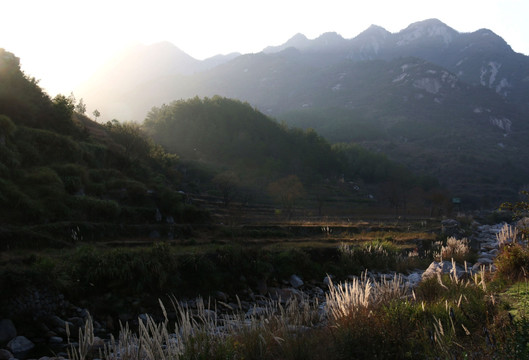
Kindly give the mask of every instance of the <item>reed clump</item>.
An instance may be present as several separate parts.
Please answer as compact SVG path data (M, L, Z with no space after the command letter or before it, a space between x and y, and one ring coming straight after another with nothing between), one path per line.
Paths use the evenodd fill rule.
M164 319L161 323L148 316L141 321L136 333L124 324L118 337L108 340L103 347L97 348L89 326L80 333L79 346L70 348L70 358L75 359L218 359L336 359L352 358L411 359L426 359L439 357L458 358L470 353L484 359L491 358L500 351L501 345L493 347L486 345L509 324L496 325L496 319L499 313L495 298L487 292L486 271L484 267L481 273L461 278L455 273L425 280L412 290L401 275L387 276L377 281L366 272L350 281L335 284L331 281L323 304L304 296L283 301L270 299L265 305L244 313L241 306L226 313L218 310L231 306L221 302L207 305L200 300L196 310L191 310L172 298L176 320L170 320L164 306L160 301Z
M462 263L467 260L470 253L469 243L467 238L457 239L452 236L447 238L446 245L441 247L440 256L441 260L449 260L454 259L457 263Z

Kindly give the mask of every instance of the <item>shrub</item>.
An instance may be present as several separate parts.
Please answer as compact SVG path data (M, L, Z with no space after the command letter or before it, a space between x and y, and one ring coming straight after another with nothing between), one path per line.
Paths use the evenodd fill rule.
M367 269L385 271L395 270L398 264L404 260L393 243L386 241L374 241L358 246L353 246L342 243L339 248L342 264L343 262L344 271L354 274L358 274Z
M440 255L442 260L449 260L453 259L457 262L461 263L468 259L470 253L470 249L468 244L468 240L465 238L459 240L454 237L448 237L446 242L446 246L442 246Z
M80 213L79 215L87 218L87 220L102 221L112 221L117 219L120 213L121 209L118 203L112 200L104 200L95 198L88 196L82 197L76 197L73 201L73 205Z
M79 144L71 138L51 131L19 127L15 135L19 151L23 154L24 163L28 164L37 165L47 164L55 162L61 162L78 163L82 160L83 152Z
M511 243L504 246L502 246L500 252L496 258L495 263L497 269L496 276L505 280L513 282L517 280L526 279L529 275L529 250L527 246L519 243Z
M66 265L74 283L78 282L82 289L99 293L104 293L108 291L114 291L124 294L137 294L145 292L161 295L165 292L178 286L180 281L179 272L179 263L168 245L162 242L153 244L150 248L140 250L123 248L107 250L99 250L90 246L80 247L73 255ZM87 287L86 284L94 284Z
M25 171L23 182L28 185L34 187L34 186L47 185L60 189L64 187L61 180L57 173L52 169L48 167L35 167Z
M87 184L88 180L88 173L86 167L77 164L73 164L68 164L56 165L52 167L61 178L64 185L65 189L68 193L73 194L77 192L81 189Z
M108 179L123 179L124 175L119 171L115 169L109 168L111 169L104 168L102 169L90 169L88 173L90 182L100 183L105 182L110 180Z
M16 127L12 120L9 117L5 115L0 115L0 142L3 137L7 137L11 136L16 129Z

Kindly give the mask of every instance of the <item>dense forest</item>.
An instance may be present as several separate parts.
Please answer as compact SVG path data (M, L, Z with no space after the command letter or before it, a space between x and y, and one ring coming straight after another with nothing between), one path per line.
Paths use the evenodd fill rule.
M247 104L236 100L216 96L211 98L183 100L175 101L168 105L152 108L144 123L144 127L154 140L170 151L179 154L182 159L191 160L206 165L215 172L230 171L241 185L263 192L270 184L290 176L296 176L309 190L308 198L321 197L323 188L337 188L339 183L357 184L351 187L348 196L366 196L365 190L359 192L359 184L370 186L370 191L380 195L381 202L389 201L391 206L403 206L388 195L386 190L390 184L403 198L410 189L420 189L427 192L439 187L435 178L417 176L404 167L391 161L384 155L375 153L353 144L331 144L312 129L303 130L288 127L273 120ZM329 196L329 190L322 193Z
M27 226L38 224L46 225L66 222L60 229L88 223L119 223L131 224L156 222L156 214L182 222L199 221L204 214L183 202L179 190L178 175L174 168L177 156L166 152L146 136L139 126L132 124L122 124L116 121L103 125L98 124L77 111L74 97L59 95L52 99L38 86L38 82L21 72L18 58L2 50L0 57L0 225L5 238L17 238L12 227L16 224ZM24 237L46 238L45 231L40 230Z

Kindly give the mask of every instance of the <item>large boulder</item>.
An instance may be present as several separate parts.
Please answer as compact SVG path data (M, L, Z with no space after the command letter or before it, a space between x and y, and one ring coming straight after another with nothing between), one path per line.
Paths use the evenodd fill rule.
M6 343L8 342L17 336L17 332L15 327L13 323L10 319L3 319L1 320L0 321L0 344L2 343Z
M35 346L30 340L23 336L17 336L9 342L7 346L9 350L15 354L21 353L24 353L30 350Z
M442 228L442 233L448 236L455 236L457 237L461 235L460 223L457 220L453 219L444 219L446 220L442 220L441 224Z
M294 274L290 277L289 281L292 287L296 289L302 286L303 286L304 283L300 277Z
M422 279L426 279L431 277L435 277L439 274L446 274L453 273L454 268L453 267L453 263L449 261L441 261L439 262L433 261L426 270L422 273ZM458 276L462 276L465 272L463 268L455 264L455 271Z
M3 349L0 349L0 360L6 360L13 359L14 357L12 353L7 350Z

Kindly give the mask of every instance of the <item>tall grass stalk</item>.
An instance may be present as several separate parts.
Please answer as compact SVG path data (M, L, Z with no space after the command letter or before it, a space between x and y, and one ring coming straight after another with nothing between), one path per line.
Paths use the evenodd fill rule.
M501 247L509 243L515 243L519 240L518 238L519 232L517 228L509 225L510 224L504 224L504 225L500 231L496 234L496 238L498 242L500 247Z
M194 312L172 297L171 301L176 312L176 320L174 324L170 323L166 309L161 301L160 305L165 319L161 322L157 322L150 316L140 319L137 333L133 333L127 324L122 325L117 339L112 336L102 349L95 349L92 319L88 318L84 331L80 331L78 346L71 346L68 351L70 359L83 360L92 358L130 360L155 360L224 357L231 358L239 350L235 345L231 347L225 344L234 344L245 343L244 351L264 356L270 347L282 347L287 343L323 320L318 303L305 298L300 301L291 297L286 303L270 300L265 307L246 312L242 311L241 305L230 314L219 315L211 309L211 304L206 305L202 299L197 300L197 308ZM253 342L253 350L248 348Z
M102 349L96 349L91 318L80 334L78 346L69 348L69 358L76 360L94 359L116 360L253 359L314 359L324 346L329 359L333 359L332 352L339 358L422 358L431 354L442 354L448 358L460 353L478 337L483 326L488 326L489 311L484 299L486 268L482 267L480 274L470 278L459 277L455 271L443 278L427 280L413 292L399 274L376 281L365 272L350 281L336 284L330 283L324 307L306 297L292 298L285 302L269 300L266 305L243 312L240 300L238 307L225 314L213 310L219 306L230 308L228 304L206 302L199 298L194 311L171 297L176 319L170 322L165 306L160 302L164 320L157 322L149 316L140 320L137 332L132 332L127 324L122 325L119 337L110 339Z
M400 274L396 274L393 278L383 277L380 282L375 282L364 272L360 278L355 278L349 282L340 283L336 286L330 281L328 294L326 294L326 311L335 320L352 315L356 311L360 308L366 308L384 301L407 298L412 296L411 290L405 282Z

